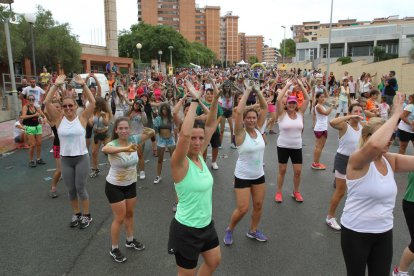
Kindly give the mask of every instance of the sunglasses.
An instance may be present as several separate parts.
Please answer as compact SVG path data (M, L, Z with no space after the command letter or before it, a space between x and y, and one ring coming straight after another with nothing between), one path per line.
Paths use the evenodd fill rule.
M61 106L64 108L72 108L75 106L72 104L66 104Z
M29 98L28 101L33 102L36 100L33 98Z

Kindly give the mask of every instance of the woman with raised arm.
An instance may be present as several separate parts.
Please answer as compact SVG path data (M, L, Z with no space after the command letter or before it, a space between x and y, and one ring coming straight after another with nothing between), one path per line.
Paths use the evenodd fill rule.
M395 110L389 120L384 123L380 118L373 118L362 128L360 149L353 153L349 159L346 174L346 182L348 190L346 201L341 219L341 246L347 270L347 275L352 276L364 275L368 266L368 275L388 276L390 274L393 251L393 213L397 191L397 187L394 177L394 172L406 172L414 170L414 156L408 156L388 152L394 130L403 111L403 103L400 94L394 106Z
M328 214L325 220L328 226L335 230L340 230L341 228L335 217L336 210L346 191L346 169L350 155L357 149L361 135L362 125L361 126L362 114L362 107L358 104L352 104L349 108L349 114L351 115L335 118L330 121L330 126L339 131L338 136L339 146L335 156L334 162L335 184L335 190L332 196L329 207Z
M90 118L89 123L92 127L93 131L92 158L92 167L90 175L91 178L94 178L98 176L100 172L98 165L99 150L102 144L104 145L109 142L110 138L108 132L109 128L109 124L112 118L112 115L109 107L104 98L99 96L95 98L95 107L93 117Z
M168 247L169 253L175 255L176 262L179 275L195 275L199 255L201 254L204 260L198 271L198 275L212 275L221 261L221 254L218 238L212 218L212 196L213 178L202 156L217 126L217 113L219 93L214 88L214 97L205 127L201 121L195 121L195 116L200 96L191 83L187 82L187 86L193 98L187 114L182 125L177 145L171 160L171 171L179 201L175 218L171 221Z
M142 145L145 141L154 135L154 130L148 128L144 128L141 134L131 135L130 120L128 117L120 117L115 122L112 137L112 141L103 147L102 151L108 155L108 159L111 167L106 178L105 193L110 204L114 217L111 227L111 247L110 254L116 262L123 262L127 259L121 252L118 245L120 232L123 224L125 225L126 233L126 238L125 247L141 251L146 247L134 238L134 211L137 200L136 195L137 167L138 159L137 149L138 145Z
M336 102L332 103L328 109L324 108L324 104L326 100L324 93L317 93L316 96L316 104L314 109L316 121L314 128L315 142L313 162L311 165L311 168L317 170L326 170L326 165L319 163L322 151L325 145L328 134L328 116L332 111L336 104Z
M85 128L89 119L93 114L95 106L95 99L83 79L78 75L74 76L74 81L83 87L83 93L87 97L89 104L78 117L76 111L78 107L76 101L70 97L63 98L63 117L52 103L53 97L58 87L64 83L66 76L60 75L57 79L47 95L45 102L50 118L55 121L60 141L60 152L62 168L62 174L68 193L73 213L70 227L75 227L79 226L82 229L87 228L90 224L92 220L89 209L89 196L86 189L86 185L89 169L89 157L85 137ZM83 214L81 212L79 199L81 202Z
M261 91L257 92L260 105L260 113L253 109L245 109L247 100L252 89L245 80L246 89L237 107L237 111L235 121L235 140L239 156L236 164L234 185L237 206L232 215L229 226L227 227L224 239L224 244L230 246L233 242L233 231L237 224L244 216L248 212L251 197L253 204L252 218L250 228L246 235L249 238L262 242L266 242L267 238L262 232L257 229L261 217L263 204L265 193L265 179L263 165L263 159L265 147L265 142L260 131L265 123L266 118L268 111L267 103Z
M287 167L287 163L290 157L293 166L294 176L293 180L294 184L294 188L292 196L297 202L303 202L303 198L299 190L302 166L303 161L302 152L302 136L304 112L306 111L309 101L309 96L301 81L297 80L302 92L304 99L302 106L298 109L298 101L296 96L288 96L286 100L286 104L283 103L289 89L293 84L293 80L288 80L285 86L278 95L277 102L277 109L279 129L279 134L277 142L277 150L279 166L277 182L278 187L275 196L275 201L279 203L283 202L282 190Z

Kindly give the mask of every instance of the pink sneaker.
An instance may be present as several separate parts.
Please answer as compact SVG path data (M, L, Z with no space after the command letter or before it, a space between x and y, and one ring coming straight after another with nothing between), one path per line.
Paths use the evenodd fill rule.
M283 201L283 199L282 192L277 192L275 195L275 201L278 203L282 203Z
M292 196L296 201L301 203L303 202L303 198L300 192L294 192L293 191Z

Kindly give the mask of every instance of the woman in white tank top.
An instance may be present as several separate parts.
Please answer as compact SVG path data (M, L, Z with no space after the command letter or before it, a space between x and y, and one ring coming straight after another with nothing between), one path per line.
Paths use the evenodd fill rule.
M398 97L393 115L384 124L380 118L373 118L362 128L361 141L362 146L350 156L346 172L347 198L341 220L341 245L347 270L347 275L365 275L366 267L368 267L368 275L390 276L393 249L392 241L393 213L397 191L396 183L394 177L394 172L406 172L414 170L414 156L408 156L388 152L392 135L403 110L403 101Z
M78 75L74 77L74 81L83 87L83 92L90 104L82 111L79 117L76 112L78 107L76 102L73 98L67 97L63 98L63 118L52 102L53 97L59 86L63 85L66 75L60 75L57 79L47 95L45 102L49 115L56 123L60 140L60 151L62 167L62 176L67 187L73 213L70 227L75 227L80 226L81 229L88 227L92 220L89 210L89 197L85 186L89 171L89 157L85 137L86 132L85 130L88 120L93 114L95 106L95 99L83 79ZM82 205L83 213L82 215L80 205Z
M302 141L303 117L309 103L309 96L307 91L300 80L290 79L282 90L278 95L277 102L277 107L279 130L279 136L277 142L277 149L279 166L277 184L277 190L275 196L275 201L279 203L283 202L282 193L283 183L287 168L287 163L290 157L293 167L294 175L293 179L294 185L292 196L297 202L303 202L303 198L299 190L301 173L303 160L302 155ZM290 88L296 81L299 85L304 97L304 102L299 109L297 99L295 96L287 96ZM284 99L287 97L285 104Z
M267 238L262 232L257 229L261 217L265 191L265 180L263 166L263 159L265 147L265 142L259 129L265 126L265 122L268 111L267 103L263 95L262 91L257 91L260 107L260 113L253 108L245 109L247 100L254 88L245 81L246 88L242 97L238 104L235 116L235 140L239 156L236 164L235 173L235 180L234 184L237 206L232 214L229 226L227 227L224 239L224 244L230 246L233 242L233 230L247 212L249 208L251 197L253 204L252 219L249 230L245 236L258 241L266 242Z
M323 150L328 134L328 117L331 112L336 104L335 102L327 109L323 106L326 99L324 93L318 93L316 96L317 105L316 103L315 110L316 122L314 127L315 143L313 163L311 164L311 168L317 170L326 170L326 165L319 163L322 150Z
M332 196L329 207L328 214L325 220L328 226L335 230L340 230L341 228L336 220L335 215L337 207L344 195L346 190L346 168L349 157L358 147L362 129L361 120L363 119L362 114L362 107L358 104L352 104L349 109L349 115L332 119L330 122L330 126L338 130L339 144L334 163L335 183L335 190Z

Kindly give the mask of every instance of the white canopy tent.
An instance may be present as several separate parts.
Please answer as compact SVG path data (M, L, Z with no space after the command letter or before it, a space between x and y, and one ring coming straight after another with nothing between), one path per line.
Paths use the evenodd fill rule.
M239 65L248 65L248 63L247 63L243 60L242 60L238 63L236 64Z

